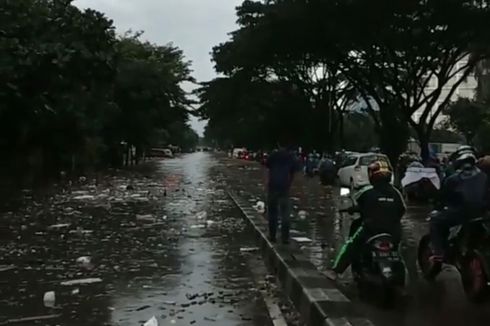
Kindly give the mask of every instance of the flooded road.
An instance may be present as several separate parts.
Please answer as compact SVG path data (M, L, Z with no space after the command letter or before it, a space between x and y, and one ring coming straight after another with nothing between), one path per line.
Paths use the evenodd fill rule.
M226 195L220 175L224 168L214 157L206 153L195 153L181 158L154 163L148 171L129 173L120 173L98 180L85 180L62 191L54 191L52 196L33 194L28 191L0 216L0 325L143 325L146 321L157 322L161 325L271 325L265 304L248 266L255 243L239 212Z
M376 325L389 326L397 325L410 326L450 326L469 325L473 326L488 325L490 320L490 304L472 304L467 300L463 291L459 273L448 265L433 285L420 278L416 260L418 240L428 231L426 217L431 207L409 206L408 212L402 221L404 234L402 249L409 274L408 297L399 303L393 311L379 308L368 302L363 302L359 299L356 287L348 271L339 280L340 287L351 299L359 303L364 314L370 318ZM347 214L341 214L337 212L339 204L339 188L321 186L317 178L306 178L299 174L292 190L292 202L294 207L292 217L292 233L310 238L312 242L292 244L300 247L312 262L321 270L330 267L338 249L346 238L352 217ZM254 205L258 201L265 201L262 169L258 164L227 159L229 179L234 181L228 185Z

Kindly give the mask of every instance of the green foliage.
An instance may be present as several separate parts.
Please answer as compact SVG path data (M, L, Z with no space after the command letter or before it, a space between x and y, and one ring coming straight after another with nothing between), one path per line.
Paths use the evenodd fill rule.
M415 130L424 150L422 154L428 154L428 142L436 122L442 110L449 102L456 89L468 76L479 62L490 55L490 3L486 1L460 0L431 0L421 1L383 0L379 1L361 0L344 1L324 0L309 1L285 0L245 1L237 11L240 28L231 34L231 40L216 47L213 52L217 71L231 76L244 72L251 79L279 80L289 83L300 91L315 111L329 111L333 108L339 114L322 116L324 124L318 123L311 128L328 126L328 139L332 138L340 121L326 118L334 116L339 117L348 105L340 105L342 99L363 99L379 135L381 148L395 161L405 149L411 128ZM412 117L416 111L421 112L420 120L415 121ZM451 84L448 95L442 90ZM429 92L427 87L433 80L433 87ZM296 116L308 113L303 111Z
M488 133L490 130L490 106L486 103L480 103L466 99L460 99L453 103L447 108L445 113L448 115L449 119L448 123L450 127L457 130L463 134L467 143L475 145L484 151L490 150Z
M3 154L3 162L9 158L14 162L47 167L54 171L60 168L70 168L73 164L86 165L117 163L121 140L137 146L142 150L153 141L157 130L164 129L176 121L186 124L190 102L180 85L185 81L191 81L189 63L185 62L181 51L173 46L159 46L139 41L138 35L128 34L120 39L116 38L112 22L99 12L92 10L81 11L68 1L32 0L8 0L0 2L0 79L2 83L0 90L0 148Z

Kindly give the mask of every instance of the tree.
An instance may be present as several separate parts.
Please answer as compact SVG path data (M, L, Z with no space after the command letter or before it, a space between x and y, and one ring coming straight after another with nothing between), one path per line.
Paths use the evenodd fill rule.
M353 99L351 86L340 72L338 65L326 58L305 53L297 53L298 49L297 38L291 37L285 40L278 27L269 16L273 7L269 2L264 3L249 1L245 1L237 10L240 28L232 34L231 40L218 46L213 49L213 57L218 72L231 76L241 73L245 73L254 78L270 82L275 81L290 88L307 102L311 108L306 112L298 112L297 116L301 114L306 114L315 122L314 126L322 124L317 133L323 140L323 146L331 151L340 141L337 137L337 130L342 128L342 117L343 113ZM287 20L290 16L290 12L284 6L284 10L274 10L274 17L282 22ZM293 25L297 22L288 21Z
M468 144L474 144L476 136L487 130L486 125L490 124L490 107L482 103L478 103L467 99L461 99L451 104L445 111L449 118L448 122L449 126L461 132L464 136Z
M189 130L186 126L191 101L181 87L183 81L192 81L189 63L185 61L182 51L172 45L160 46L140 41L139 34L128 34L120 38L116 37L112 22L99 12L90 9L82 11L72 5L70 0L25 0L0 2L0 78L5 86L0 89L0 148L2 152L2 163L9 160L13 163L11 168L26 169L42 167L56 173L61 169L80 168L120 162L120 141L127 141L141 149L153 142L158 130L164 130L175 122L181 123L181 137L189 136Z
M422 146L423 156L428 156L428 142L438 117L457 89L481 60L488 57L490 44L487 31L490 23L490 7L487 1L459 0L430 0L396 1L386 0L374 2L367 0L344 1L322 0L314 1L272 0L265 3L246 1L238 13L242 27L232 34L232 41L221 46L217 57L218 71L233 72L259 67L255 75L261 76L271 68L274 76L282 75L273 67L278 64L289 69L298 62L324 63L354 87L366 103L380 137L381 145L394 161L405 148L410 128L415 129ZM414 112L421 110L420 119L414 120ZM429 92L427 86L435 79L435 85ZM442 92L447 85L451 85L449 92ZM329 97L335 98L335 94L328 90ZM439 107L435 107L438 101L443 101Z

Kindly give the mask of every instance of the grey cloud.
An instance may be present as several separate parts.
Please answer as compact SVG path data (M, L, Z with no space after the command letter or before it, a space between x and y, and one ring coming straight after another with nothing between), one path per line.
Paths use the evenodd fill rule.
M215 75L209 54L212 47L228 39L227 34L235 29L235 7L240 4L243 0L77 0L73 3L81 8L93 8L104 13L113 20L118 32L122 33L130 29L145 31L143 38L155 43L162 44L172 42L184 51L186 58L192 61L195 78L199 81L211 80ZM193 126L201 133L204 124L193 121Z

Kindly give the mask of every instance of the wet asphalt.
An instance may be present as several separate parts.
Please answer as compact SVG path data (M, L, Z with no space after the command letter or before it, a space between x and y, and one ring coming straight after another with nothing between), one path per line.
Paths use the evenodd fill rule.
M246 252L255 245L252 233L226 194L226 190L232 190L248 199L251 205L264 198L262 169L259 164L233 160L207 153L195 153L171 160L153 162L148 168L132 172L116 171L96 180L89 179L41 191L23 191L21 195L0 202L0 325L142 325L154 316L160 325L271 325L263 294L264 290L273 288L278 297L275 282L256 281L272 279L264 274L254 276L249 267L259 265L260 256L256 251ZM341 278L339 285L352 300L359 302L362 311L378 325L436 326L443 325L488 325L490 320L490 304L475 305L468 302L462 291L458 273L450 269L445 271L433 286L420 279L415 260L417 241L427 230L426 213L431 207L409 206L409 212L403 221L404 233L403 251L409 273L408 297L389 311L359 300L349 272ZM290 246L300 246L312 262L321 270L329 266L348 231L351 217L338 214L338 188L321 186L316 178L311 179L298 176L292 193L293 209L293 235L308 236L313 242L299 245L293 242ZM298 324L297 317L291 312L292 325Z
M378 307L369 302L364 302L359 299L356 287L349 270L339 279L339 287L353 300L359 303L362 312L378 325L431 326L477 326L490 324L490 303L476 304L468 302L463 291L459 273L450 266L446 266L434 285L421 279L416 260L418 243L421 237L428 232L427 214L432 208L408 203L408 212L403 220L404 239L402 245L402 249L408 272L407 298L400 298L394 309L389 310ZM339 214L339 188L320 185L318 178L310 178L298 175L295 180L291 195L293 207L292 218L292 235L305 236L313 240L309 243L293 243L292 245L298 246L321 271L332 265L336 252L346 238L352 217L347 214ZM228 180L234 180L228 186L249 200L252 206L258 201L265 201L263 181L264 171L260 165L255 163L226 159Z
M118 171L97 180L83 178L71 185L65 184L53 190L38 192L26 191L1 205L0 226L0 325L142 325L154 317L159 325L271 325L263 294L265 289L275 286L256 281L266 279L265 275L253 276L249 268L251 260L260 258L253 248L255 244L252 233L227 195L224 187L223 172L226 166L211 153L196 153L169 160L153 162L147 170L132 172Z

